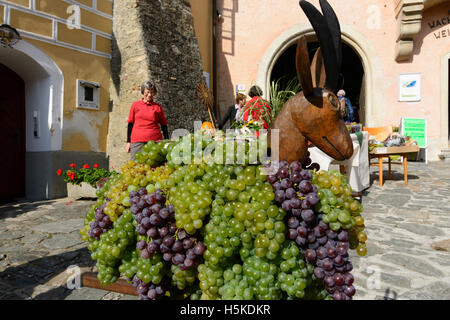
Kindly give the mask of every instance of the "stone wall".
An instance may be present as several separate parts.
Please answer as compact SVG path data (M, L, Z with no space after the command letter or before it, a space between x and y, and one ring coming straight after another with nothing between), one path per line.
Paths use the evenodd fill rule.
M183 0L147 0L114 2L114 13L111 70L111 98L107 153L110 158L110 165L117 169L131 157L125 151L128 112L132 103L141 98L140 90L136 89L141 83L149 79L153 80L159 92L154 100L162 105L169 124L169 133L178 128L185 128L192 132L195 120L205 121L209 119L207 108L203 106L197 97L196 86L203 79L201 58L197 39L194 32L193 21L189 1Z

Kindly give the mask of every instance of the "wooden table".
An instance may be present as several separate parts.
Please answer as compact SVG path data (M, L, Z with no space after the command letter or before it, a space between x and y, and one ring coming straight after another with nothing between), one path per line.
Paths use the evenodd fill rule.
M379 170L379 184L381 188L383 184L383 158L388 157L388 179L391 179L391 164L403 164L404 172L404 176L405 186L408 182L407 177L407 158L408 154L418 152L420 148L416 145L417 146L411 146L389 147L382 147L374 148L369 154L369 161L374 158L378 158L378 163L370 163L371 167L372 165L378 166ZM395 155L402 156L403 160L401 163L395 162L391 162L390 155Z

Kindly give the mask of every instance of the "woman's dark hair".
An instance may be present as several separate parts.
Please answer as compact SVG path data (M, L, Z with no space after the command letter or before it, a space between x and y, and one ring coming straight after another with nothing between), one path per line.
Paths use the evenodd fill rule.
M262 96L263 94L262 90L259 86L255 85L250 88L248 93L249 97L254 98L252 97L258 96Z
M142 82L141 89L141 94L143 94L145 90L146 89L147 89L154 92L156 95L157 91L157 90L155 86L152 81L148 80L150 81L147 81L143 83Z

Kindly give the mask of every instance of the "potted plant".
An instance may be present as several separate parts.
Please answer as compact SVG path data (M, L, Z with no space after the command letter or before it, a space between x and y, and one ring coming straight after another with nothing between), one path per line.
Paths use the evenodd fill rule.
M70 163L70 169L65 170L59 169L57 170L57 174L62 177L65 182L67 182L67 192L69 198L77 198L84 197L95 198L97 189L101 187L104 183L114 171L110 171L103 168L99 168L99 164L95 163L92 168L88 164L84 164L83 167L78 170L77 171L75 163Z

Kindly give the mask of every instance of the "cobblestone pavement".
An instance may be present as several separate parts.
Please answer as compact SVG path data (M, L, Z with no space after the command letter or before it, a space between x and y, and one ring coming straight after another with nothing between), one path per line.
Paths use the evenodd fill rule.
M450 162L432 162L428 164L412 162L408 164L408 186L404 185L402 167L393 166L392 180L386 180L383 187L379 187L377 168L371 168L372 185L364 194L362 201L368 236L368 256L360 258L353 251L350 258L354 266L355 286L357 290L356 299L450 299L450 254L449 249L450 229ZM83 219L93 200L79 200L71 202L66 198L35 202L21 202L0 206L0 299L65 299L112 300L137 299L137 297L84 287L80 289L72 290L67 288L66 283L71 274L67 270L70 265L79 266L82 272L94 270L94 263L91 259L85 243L80 240L79 231L83 224ZM432 244L441 241L440 250L433 249Z

